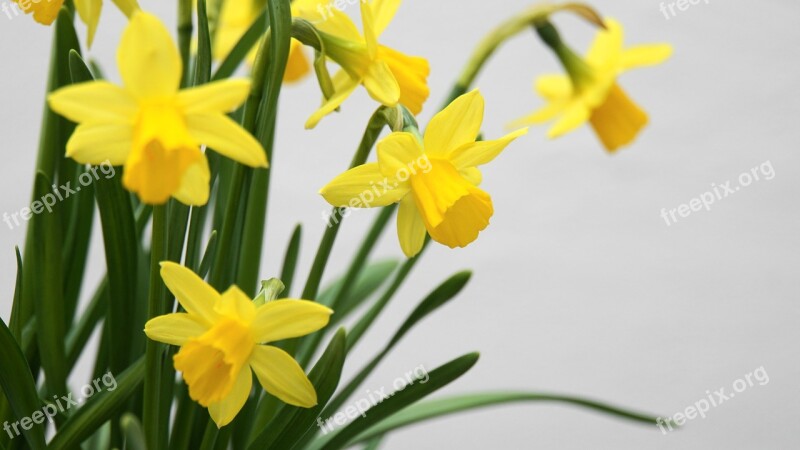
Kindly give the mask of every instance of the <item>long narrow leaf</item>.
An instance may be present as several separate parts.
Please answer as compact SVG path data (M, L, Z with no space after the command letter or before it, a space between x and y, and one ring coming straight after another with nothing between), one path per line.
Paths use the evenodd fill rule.
M0 365L0 384L16 417L20 418L27 417L42 407L36 391L35 381L30 371L26 360L18 344L4 322L0 319ZM28 444L33 450L45 449L44 427L36 425L27 430L23 427L20 428Z
M530 392L488 392L456 396L432 400L427 400L411 406L395 414L360 434L353 442L365 442L401 428L420 422L440 417L483 408L511 403L532 402L549 402L562 403L583 408L587 408L596 412L647 424L655 424L657 419L651 415L630 410L605 403L573 396Z

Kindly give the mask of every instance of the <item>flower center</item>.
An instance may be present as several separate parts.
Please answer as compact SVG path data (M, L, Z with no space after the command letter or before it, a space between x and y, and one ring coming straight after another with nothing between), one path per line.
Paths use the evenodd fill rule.
M188 168L199 161L203 156L198 145L189 134L182 114L178 108L169 102L161 102L142 106L134 126L133 147L127 161L123 182L127 189L137 193L144 202L150 204L161 204L166 202L180 187L184 175Z
M447 161L431 159L431 169L428 173L421 172L414 175L410 181L415 202L431 238L452 248L464 247L476 239L480 231L486 228L493 213L492 201L488 194L473 185L463 178L452 164Z
M255 346L255 341L247 325L236 319L223 319L201 336L188 341L174 357L174 367L181 372L188 386L191 398L206 407L225 398L231 391L239 373L246 365Z

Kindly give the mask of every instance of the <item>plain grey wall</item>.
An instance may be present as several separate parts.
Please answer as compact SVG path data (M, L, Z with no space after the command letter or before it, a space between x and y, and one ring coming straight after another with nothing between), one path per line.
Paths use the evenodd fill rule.
M676 51L667 65L624 75L622 85L650 113L652 122L635 145L612 157L606 154L588 128L549 143L543 127L534 128L485 170L484 188L493 196L496 212L489 229L468 249L455 251L433 246L349 362L347 377L380 348L418 301L446 276L465 268L475 269L473 281L458 299L417 328L364 385L377 390L420 364L431 369L463 353L480 349L482 357L476 368L446 390L450 393L501 389L556 391L584 395L671 416L706 397L706 391L726 387L763 365L770 383L753 387L689 423L682 431L663 436L656 427L636 425L552 404L518 404L441 420L392 434L384 448L613 448L771 448L797 448L796 421L800 419L798 293L800 142L797 42L800 5L795 1L703 1L667 20L656 1L593 1L603 14L618 18L626 28L628 44L669 41ZM306 273L324 225L320 214L328 209L316 190L346 167L374 105L362 90L314 131L305 131L302 124L320 101L314 80L286 89L282 101L263 277L275 275L290 232L298 221L305 225L301 278ZM10 20L0 15L0 46L2 53L0 128L4 159L0 172L0 211L11 213L25 206L29 198L43 99L51 31L22 17ZM430 59L432 96L419 120L426 124L479 39L504 19L530 5L531 1L407 0L383 38L384 43ZM484 131L489 138L503 134L505 123L542 105L530 88L536 75L560 69L531 33L523 33L501 49L477 82L488 101ZM659 214L662 208L675 208L767 161L776 174L668 227ZM8 318L15 274L13 246L23 244L24 229L10 229L0 224L0 316ZM114 53L124 18L108 1L92 54L115 80ZM361 211L345 223L332 260L347 262L374 213ZM594 31L576 18L561 16L556 21L574 47L586 48ZM95 236L87 292L104 271L102 242ZM175 24L175 1L142 0L142 6ZM380 243L379 257L401 257L393 225ZM72 378L75 385L86 383L91 364L86 361ZM343 271L334 263L328 275Z

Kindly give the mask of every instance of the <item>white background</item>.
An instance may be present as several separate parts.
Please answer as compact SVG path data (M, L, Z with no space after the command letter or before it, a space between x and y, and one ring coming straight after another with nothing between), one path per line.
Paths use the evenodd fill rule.
M399 432L389 437L384 448L562 448L781 449L798 447L799 391L798 227L800 66L797 57L799 5L795 0L702 2L668 20L659 10L659 2L595 0L598 10L623 22L628 44L670 41L676 53L666 65L625 75L621 85L651 114L651 124L634 145L613 157L605 153L588 127L550 143L542 127L534 128L484 171L484 188L493 196L496 212L489 229L469 249L454 251L438 246L430 249L405 286L349 360L347 379L382 345L421 298L447 276L466 268L474 269L474 279L459 298L418 327L364 385L377 390L420 364L431 369L463 353L480 350L483 357L473 370L445 390L450 393L503 389L568 392L588 396L667 416L677 412L762 366L771 377L768 384L751 388L667 437L655 427L632 424L571 408L549 404L520 404L449 418ZM275 276L291 229L299 222L305 224L301 282L324 227L320 214L328 209L316 190L347 166L374 105L362 90L312 132L302 126L320 100L314 80L287 88L282 100L263 277ZM22 16L12 20L0 15L0 102L0 138L3 160L0 170L0 212L18 212L29 199L43 100L51 31ZM407 0L383 38L383 43L430 59L432 96L419 120L426 124L479 39L503 20L531 4L527 0ZM536 75L559 70L553 56L527 31L503 47L477 82L488 102L484 130L488 139L502 135L508 122L542 105L530 87ZM662 208L674 208L768 160L775 167L775 179L757 183L669 227L659 215ZM0 316L8 319L15 275L13 246L23 244L24 230L0 227ZM114 53L124 18L108 1L92 53L115 80ZM341 272L372 218L371 211L352 215L340 234L328 276ZM582 50L588 46L594 30L577 19L562 14L556 21L568 42ZM83 290L91 292L104 267L102 242L93 240L90 275ZM174 1L142 0L143 7L158 14L174 29L176 5ZM377 256L401 257L393 225L383 238ZM73 378L74 386L86 383L90 364L86 361Z

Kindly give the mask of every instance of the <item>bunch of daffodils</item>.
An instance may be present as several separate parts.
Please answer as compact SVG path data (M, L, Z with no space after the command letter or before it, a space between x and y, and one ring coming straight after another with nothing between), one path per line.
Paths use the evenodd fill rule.
M338 449L359 446L378 448L385 437L406 424L511 401L555 400L640 422L654 422L653 417L580 398L530 392L461 394L442 402L426 398L472 369L479 354L469 353L409 378L401 389L355 411L349 402L363 382L417 324L463 290L471 274L459 271L431 291L400 326L393 339L359 370L349 369L356 347L390 301L412 302L396 295L431 242L453 249L480 244L477 237L488 229L496 205L481 187L483 166L498 161L503 151L525 151L527 125L556 121L547 136L558 137L589 122L609 152L632 143L648 121L647 115L621 88L616 79L626 69L660 64L672 51L666 44L623 48L621 24L580 3L538 5L510 18L480 44L441 108L423 128L416 121L430 95L428 59L409 55L382 38L401 5L399 0L360 0L360 27L340 5L322 0L178 0L178 44L171 37L170 26L132 0L112 1L128 19L120 34L116 60L120 80L104 80L97 64L87 65L83 55L92 44L101 21L102 0L14 1L38 23L55 26L50 79L32 197L46 199L53 184L68 185L94 173L96 182L33 215L21 254L11 317L0 319L0 418L8 434L0 434L0 449L22 448L87 449ZM310 129L335 112L351 118L347 99L362 85L376 107L348 168L318 191L342 220L347 208L378 208L375 221L344 272L324 286L332 251L345 221L337 219L325 231L306 277L299 276L302 226L289 239L278 278L261 268L271 169L268 162L276 150L277 101L289 83L305 90L309 78L318 78L322 104L297 106L313 112L305 124ZM474 85L478 73L505 40L533 28L564 66L565 74L539 76L535 89L548 103L504 137L483 129L485 110L502 119L504 114ZM571 51L549 19L560 12L576 13L598 28L598 36L585 58ZM97 389L73 410L52 403L71 391L67 381L88 371ZM394 215L399 246L396 261L374 261L370 254ZM92 292L82 291L88 264L105 264L105 276ZM102 235L105 261L88 261L88 246L94 231ZM99 346L86 345L99 330ZM105 391L97 382L114 379ZM86 42L75 31L85 26ZM78 366L78 361L94 361L91 367Z

